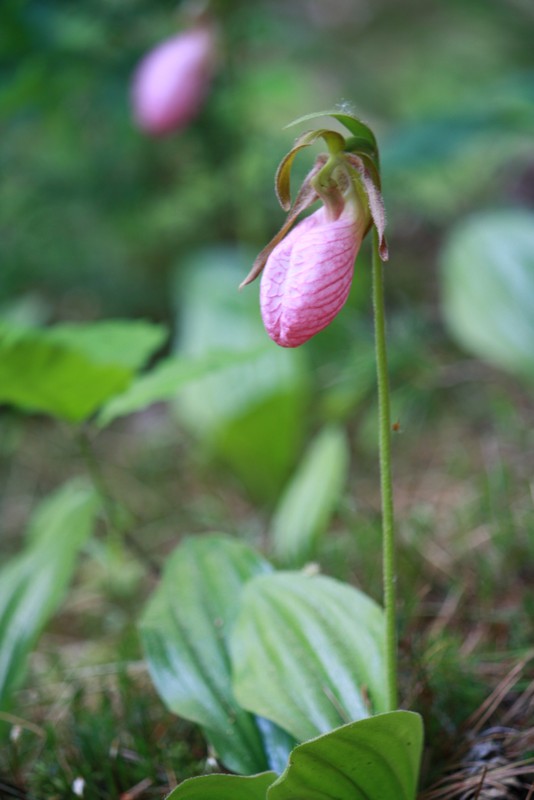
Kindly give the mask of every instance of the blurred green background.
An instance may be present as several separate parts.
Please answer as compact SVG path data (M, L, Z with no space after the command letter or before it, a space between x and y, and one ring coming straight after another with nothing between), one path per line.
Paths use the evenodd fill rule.
M532 204L534 69L532 4L526 0L453 0L446 2L362 0L220 1L214 4L223 39L220 68L204 110L189 129L162 140L149 140L132 126L129 104L130 81L135 64L150 47L180 29L182 4L136 0L48 1L2 0L0 36L1 75L0 304L4 310L26 299L47 319L83 319L114 315L142 315L170 320L176 307L173 279L200 246L225 243L258 251L282 221L272 190L274 168L297 134L282 127L298 116L345 102L375 128L382 151L385 195L393 257L388 282L398 301L425 302L434 295L437 248L448 228L474 209Z

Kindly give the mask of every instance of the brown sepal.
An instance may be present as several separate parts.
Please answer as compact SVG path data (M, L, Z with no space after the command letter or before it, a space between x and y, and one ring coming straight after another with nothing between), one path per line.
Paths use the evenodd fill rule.
M379 254L382 261L387 261L389 257L388 247L385 235L386 219L384 204L380 189L374 177L362 159L358 155L347 153L346 158L349 164L357 171L367 195L372 220L377 230L379 245Z

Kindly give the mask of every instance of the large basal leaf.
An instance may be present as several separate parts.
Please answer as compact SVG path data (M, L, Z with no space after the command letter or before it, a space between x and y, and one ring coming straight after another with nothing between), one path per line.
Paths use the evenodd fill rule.
M274 772L267 772L252 776L243 776L216 774L188 779L182 783L167 796L166 800L265 800L268 788L275 780L277 776Z
M256 716L254 718L261 735L264 749L267 756L268 764L268 768L279 774L283 771L286 765L289 754L297 743L295 739L286 731L274 723L264 717Z
M29 542L24 552L7 563L0 572L0 708L5 708L10 692L23 678L27 658L45 624L61 602L75 566L77 555L90 533L99 502L95 492L82 481L74 480L64 486L40 505L32 518L29 528Z
M302 441L306 420L305 372L302 352L277 348L269 340L261 322L256 291L237 292L237 287L251 266L239 251L220 248L197 254L180 287L179 329L180 333L178 354L188 359L202 358L217 350L241 353L260 347L256 358L226 367L186 388L181 394L177 406L182 420L199 439L206 449L227 464L253 494L262 499L271 499L279 493L293 466Z
M257 714L272 720L301 742L344 724L387 709L386 686L384 663L384 619L382 609L371 599L356 589L327 577L296 572L283 572L256 577L243 590L240 610L231 639L231 649L235 696L242 706Z
M273 518L271 530L275 555L285 563L296 565L312 557L318 537L325 531L341 495L346 480L349 456L347 440L344 430L339 427L332 426L324 429L316 436L303 458L296 473L283 496Z
M423 734L420 715L405 711L395 711L351 723L299 746L292 752L287 769L267 791L267 800L339 800L415 800L417 789Z
M125 392L111 399L102 410L98 417L99 426L105 426L116 418L142 410L155 403L174 399L188 385L222 369L252 360L256 360L259 354L257 347L251 351L241 352L212 352L198 358L183 358L176 356L167 358L155 367L132 382Z
M453 335L460 344L477 356L521 376L534 377L534 214L527 212L501 211L477 215L463 222L451 235L442 257L443 307L445 318Z
M237 541L221 535L213 535L185 539L167 562L162 581L145 610L140 623L141 636L152 678L160 695L170 709L181 716L200 724L224 765L234 771L247 774L264 770L269 766L263 736L253 716L238 705L232 692L228 646L229 635L237 613L241 591L248 580L271 569L270 565L250 548ZM292 748L290 741L286 753Z

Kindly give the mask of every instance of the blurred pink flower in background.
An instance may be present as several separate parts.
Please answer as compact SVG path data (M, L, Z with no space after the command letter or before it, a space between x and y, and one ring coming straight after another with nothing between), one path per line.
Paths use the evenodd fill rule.
M355 259L368 226L368 220L356 201L350 199L337 219L332 219L326 207L322 207L304 219L279 242L269 255L262 276L260 292L260 304L263 321L268 334L278 344L285 347L297 347L326 327L340 311L347 299L352 281Z
M160 43L144 57L138 66L133 79L132 96L134 119L141 129L150 135L163 135L185 127L198 113L206 97L214 72L216 60L216 36L212 25L204 23Z

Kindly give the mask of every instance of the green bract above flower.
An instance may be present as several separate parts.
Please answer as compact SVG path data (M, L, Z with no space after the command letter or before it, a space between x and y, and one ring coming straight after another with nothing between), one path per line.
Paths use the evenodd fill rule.
M336 131L323 128L306 132L300 136L278 167L275 180L276 193L282 207L288 214L284 225L257 258L251 271L240 288L251 282L264 270L260 294L261 311L266 329L273 340L282 346L293 347L302 344L329 324L346 302L350 289L355 259L362 240L373 225L377 229L380 257L386 261L388 257L385 235L385 214L381 195L378 148L372 131L358 119L346 113L328 112L301 118L293 124L324 115L335 117L350 131L351 136L346 138ZM291 205L290 174L295 155L321 138L325 141L329 153L319 155ZM299 215L320 199L324 205L291 230Z

